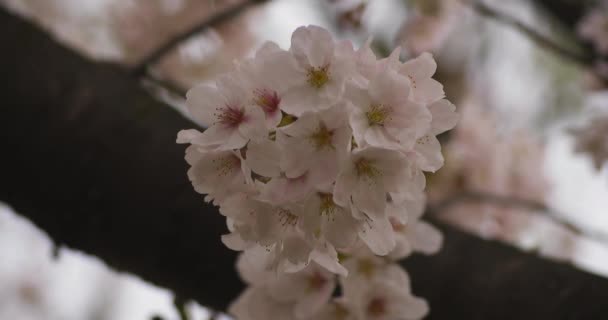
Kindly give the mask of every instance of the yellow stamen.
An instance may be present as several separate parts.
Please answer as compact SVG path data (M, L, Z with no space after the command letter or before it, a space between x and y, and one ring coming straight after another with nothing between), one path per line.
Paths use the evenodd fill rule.
M381 174L381 173L378 169L373 166L373 163L366 159L359 159L355 164L355 166L356 172L359 177L364 177L373 178Z
M383 126L386 120L390 118L391 108L387 106L380 104L375 104L370 106L370 110L365 113L368 119L368 122L370 126L374 125L378 125Z
M325 85L330 79L329 68L329 64L321 67L312 67L307 71L308 83L313 87L319 89Z
M316 132L313 133L310 137L311 142L314 144L317 150L320 150L326 147L332 148L333 147L332 143L333 131L329 130L328 130L326 126L322 124L320 124L320 125Z

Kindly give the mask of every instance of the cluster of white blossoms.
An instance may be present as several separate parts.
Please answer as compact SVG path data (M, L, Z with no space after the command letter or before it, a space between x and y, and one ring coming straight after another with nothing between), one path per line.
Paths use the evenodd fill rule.
M291 47L287 52L270 42L264 44L252 58L236 64L235 70L222 76L212 85L200 85L187 92L187 103L191 116L208 127L205 131L182 130L177 142L190 144L186 151L186 160L191 166L188 175L196 190L215 204L226 218L229 232L221 238L229 248L243 252L238 264L239 271L250 287L233 305L230 311L239 319L416 319L426 315L427 304L410 293L408 275L394 261L417 251L430 254L439 250L442 238L438 230L420 219L425 205L425 171L435 171L444 164L437 135L454 127L457 120L454 105L444 99L443 86L432 78L437 65L429 53L403 63L399 59L399 49L384 59L377 59L368 44L355 51L349 41L335 42L327 30L314 26L300 27L293 33ZM340 298L335 295L338 283Z

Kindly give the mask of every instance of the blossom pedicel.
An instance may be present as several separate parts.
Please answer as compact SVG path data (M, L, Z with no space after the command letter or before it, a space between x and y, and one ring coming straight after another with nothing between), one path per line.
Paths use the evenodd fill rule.
M263 45L252 58L237 64L234 71L221 76L214 85L200 85L187 92L189 114L208 127L203 133L192 129L179 132L178 142L190 144L186 151L186 160L191 165L188 175L196 191L207 195L205 199L214 203L226 218L229 232L221 238L229 248L243 252L238 264L239 273L250 286L228 310L239 319L417 319L429 312L426 302L410 294L408 275L394 262L417 250L427 254L435 253L441 245L441 233L420 219L425 205L425 171L435 171L444 164L436 135L454 127L457 120L455 106L445 99L442 85L431 78L437 66L428 52L405 63L399 62L399 49L386 59L377 59L367 43L356 52L349 41L335 42L327 30L315 26L299 27L292 36L291 48L286 52L270 41ZM337 285L342 287L340 298L333 295Z

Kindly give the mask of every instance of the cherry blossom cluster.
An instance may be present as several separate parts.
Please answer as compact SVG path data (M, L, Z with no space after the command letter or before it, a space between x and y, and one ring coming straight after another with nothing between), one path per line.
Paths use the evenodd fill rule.
M432 78L437 66L431 55L426 53L404 63L399 60L400 50L395 50L388 58L378 59L367 44L356 51L349 41L335 42L327 30L314 26L300 27L293 33L291 47L286 51L268 41L249 59L236 64L234 71L220 76L213 85L202 84L188 91L187 102L190 115L208 128L203 132L185 129L178 134L178 143L187 143L186 160L191 165L188 175L196 191L206 195L206 201L213 202L227 219L229 232L221 240L231 249L241 251L259 275L249 276L253 271L240 267L243 276L252 286L239 300L238 305L263 306L272 309L275 316L266 317L262 307L244 313L235 311L243 319L277 318L278 309L292 314L289 318L305 318L328 308L356 314L355 309L365 305L366 316L356 316L352 319L383 318L388 314L404 311L385 300L411 301L416 318L426 313L426 304L409 294L409 282L403 270L396 273L387 261L402 258L414 251L433 253L441 246L441 234L432 226L420 220L425 204L425 171L434 172L444 164L437 135L454 127L457 120L454 105L445 99L442 85ZM343 298L330 301L337 275L341 276ZM353 267L362 251L369 267ZM361 291L359 278L369 283ZM352 303L367 298L367 304ZM303 297L313 291L319 295Z
M264 268L260 263L256 253L251 251L241 254L237 263L237 268L243 279L250 286L230 307L229 312L240 320L275 319L333 320L344 319L353 320L382 319L419 319L428 313L429 307L425 300L413 296L410 290L410 279L403 268L385 257L376 256L364 246L343 255L343 263L349 273L348 277L343 276L337 277L316 263L311 263L300 272L294 273L277 274ZM340 297L333 295L339 286Z

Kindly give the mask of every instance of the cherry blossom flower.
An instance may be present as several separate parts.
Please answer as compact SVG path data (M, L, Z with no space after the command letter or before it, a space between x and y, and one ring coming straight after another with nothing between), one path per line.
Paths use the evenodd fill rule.
M270 129L276 128L282 118L283 96L286 90L290 88L293 84L298 75L295 69L296 61L292 55L280 49L277 44L270 42L265 42L256 52L254 58L247 60L239 65L239 69L243 74L251 103L259 107L264 111L267 127Z
M350 121L355 139L358 145L369 145L382 148L409 150L414 143L417 133L427 131L431 118L430 111L423 105L417 104L409 100L409 92L410 82L407 77L402 76L393 70L389 69L382 72L378 72L369 82L365 88L354 85L349 87L346 95L354 106Z
M318 239L325 239L336 248L347 248L352 246L357 239L357 234L361 222L353 217L349 208L340 206L334 202L332 193L320 191L312 194L307 200L305 210L307 213L303 218L304 227L313 238Z
M236 78L236 74L222 76L217 82L216 87L206 85L199 85L187 92L187 104L190 115L209 128L189 142L204 147L222 150L238 149L244 146L251 139L261 139L267 135L264 112L258 107L250 103L243 81Z
M425 300L415 297L407 290L388 281L373 281L370 286L360 288L362 293L355 304L357 312L360 319L367 319L374 320L378 319L389 320L400 320L421 319L428 313L429 309L428 305Z
M247 184L250 179L250 170L247 166L238 152L230 151L214 151L204 152L198 147L193 145L187 148L186 155L186 161L192 166L188 171L188 176L194 188L198 193L207 194L205 200L221 202L225 198L233 193L247 190Z
M603 54L608 54L608 28L606 27L608 24L608 3L603 5L599 5L586 15L581 21L578 26L578 33L585 39L589 41L593 44L597 51Z
M297 319L294 315L294 304L277 301L268 295L266 291L261 288L252 287L245 290L228 308L228 312L240 320L254 320L277 319L286 320Z
M344 162L342 171L338 174L334 192L334 201L341 206L347 206L352 203L357 209L372 217L380 217L384 216L386 205L387 192L398 192L405 189L409 180L409 164L407 158L398 152L374 147L368 147L352 153L348 160Z
M322 185L333 181L338 172L340 162L346 157L351 139L351 132L344 109L340 105L318 112L306 112L295 122L277 131L277 141L283 149L289 151L284 153L284 170L287 178L297 178L307 173L313 184ZM309 157L313 161L301 161Z
M428 104L436 101L444 97L443 86L437 81L432 78L432 77L436 71L437 66L431 54L425 52L415 58L397 66L399 73L407 77L411 83L411 91L410 98L417 103Z
M339 99L344 89L345 81L354 71L354 61L353 57L354 51L350 42L343 42L335 43L327 30L316 26L299 27L295 30L292 37L290 50L297 62L295 69L298 73L296 80L297 84L288 90L284 97L284 112L298 116L307 111L317 110L331 106Z
M336 280L334 275L313 262L300 272L287 274L277 274L261 269L259 265L249 257L241 255L237 262L237 268L242 278L250 285L263 288L271 298L279 302L287 303L291 302L294 303L294 313L297 318L305 318L310 316L317 312L329 301L336 286Z

